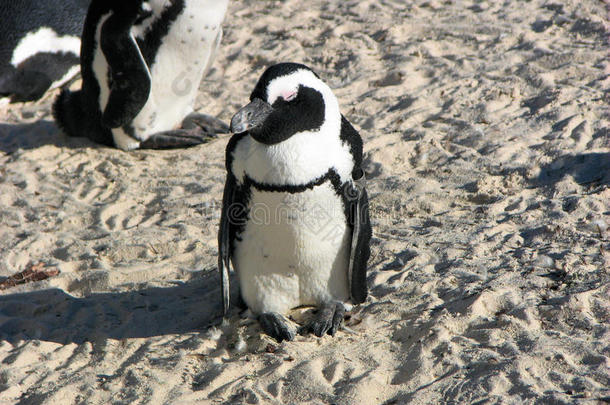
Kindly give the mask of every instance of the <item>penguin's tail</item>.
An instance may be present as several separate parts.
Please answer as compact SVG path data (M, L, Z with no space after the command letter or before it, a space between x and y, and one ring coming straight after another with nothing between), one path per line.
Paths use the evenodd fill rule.
M59 128L67 135L73 137L85 137L102 144L109 146L113 146L112 134L109 129L102 127L98 120L90 116L83 107L82 92L81 90L73 92L64 88L54 102L52 108L52 112L55 120Z
M82 105L80 102L80 91L75 92L65 89L60 92L60 93L53 104L52 111L54 117L57 124L62 131L69 136L78 137L86 136L86 134L82 133L82 125L80 125L81 120L85 120L86 116L82 110Z

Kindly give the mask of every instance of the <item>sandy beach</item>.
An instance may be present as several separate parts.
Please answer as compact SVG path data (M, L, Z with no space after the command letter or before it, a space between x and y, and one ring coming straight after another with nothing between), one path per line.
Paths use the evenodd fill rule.
M373 231L368 301L354 308L335 337L300 336L281 345L263 334L257 321L234 309L223 322L217 267L217 235L225 173L226 135L200 146L179 150L126 152L63 135L53 121L50 108L57 91L32 104L0 104L0 283L27 269L51 272L50 278L0 288L0 404L189 404L193 403L326 404L597 404L610 403L610 82L608 5L602 1L366 0L356 1L230 1L221 47L209 75L202 81L195 109L227 121L245 103L263 69L276 62L291 61L307 64L333 89L347 118L363 137ZM308 314L294 311L296 321Z

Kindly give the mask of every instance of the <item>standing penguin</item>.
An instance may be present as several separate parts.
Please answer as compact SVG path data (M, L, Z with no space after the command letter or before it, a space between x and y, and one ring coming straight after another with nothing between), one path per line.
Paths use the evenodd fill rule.
M362 165L362 141L358 133L340 113L338 102L331 90L312 70L302 64L282 63L270 67L263 73L250 97L251 102L236 113L231 122L231 129L235 134L228 143L226 154L227 177L224 190L219 237L219 268L221 275L224 312L229 308L229 269L232 264L238 276L242 298L250 309L257 314L263 330L278 341L294 339L296 331L282 315L291 309L300 306L314 306L319 309L313 319L299 329L300 333L313 332L316 336L334 335L344 319L345 302L362 303L367 296L366 271L370 250L371 231Z
M200 81L209 69L222 36L221 24L227 9L228 0L93 0L87 14L82 35L81 59L82 89L76 92L63 91L54 104L54 115L58 123L67 134L73 136L85 136L99 143L127 150L142 148L169 148L193 146L204 142L217 132L227 132L228 127L218 119L202 114L192 113Z
M79 69L80 34L90 0L63 0L60 7L55 1L43 0L18 0L16 1L3 1L0 5L0 62L0 97L10 97L11 102L33 101L42 97L47 90L57 88L63 85L75 76Z

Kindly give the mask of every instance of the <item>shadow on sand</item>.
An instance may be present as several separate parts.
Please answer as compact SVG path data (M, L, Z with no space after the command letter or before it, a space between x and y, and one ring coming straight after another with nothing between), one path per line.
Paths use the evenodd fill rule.
M74 138L64 135L57 126L54 121L45 120L41 120L36 122L23 124L14 124L0 123L0 151L10 155L20 149L24 150L37 148L46 145L54 145L60 147L78 148L87 147L100 147L86 138Z
M539 176L533 181L539 185L552 185L564 179L566 175L571 175L577 183L584 186L588 185L593 186L610 184L610 153L586 153L582 154L568 154L561 156L549 164L542 166Z
M106 339L143 338L171 334L178 334L201 330L221 321L222 308L217 271L210 271L194 281L167 288L148 288L136 291L120 292L94 293L82 298L76 298L57 288L31 292L6 295L0 295L0 339L12 342L20 340L39 340L56 342L61 344L91 342Z

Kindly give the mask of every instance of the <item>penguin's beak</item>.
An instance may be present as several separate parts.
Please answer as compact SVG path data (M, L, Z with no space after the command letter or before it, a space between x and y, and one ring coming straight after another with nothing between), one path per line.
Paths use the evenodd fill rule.
M242 133L259 126L263 123L273 110L272 106L259 98L255 98L252 102L240 109L232 118L230 128L231 133Z

